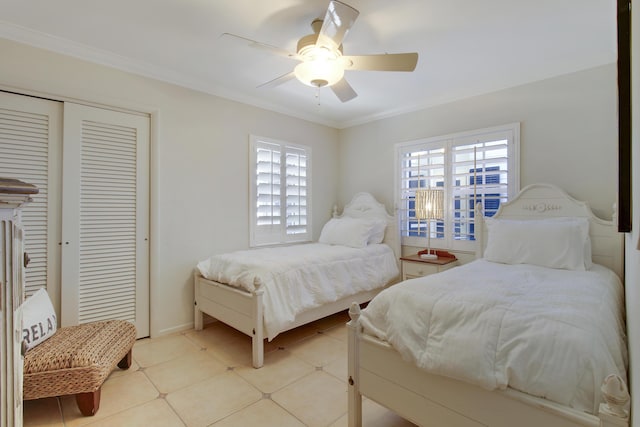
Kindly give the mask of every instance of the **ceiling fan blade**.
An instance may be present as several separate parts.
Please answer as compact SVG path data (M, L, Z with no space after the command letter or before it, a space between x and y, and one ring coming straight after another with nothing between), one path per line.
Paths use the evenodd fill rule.
M274 79L260 85L256 87L258 88L272 88L280 85L295 78L295 75L293 71L286 74L280 76Z
M341 45L343 40L347 33L354 23L359 14L358 10L346 4L336 0L332 0L329 4L322 26L319 33L316 45L320 46L324 46L332 50L337 48Z
M245 42L250 47L268 51L277 55L293 59L300 59L298 55L281 48L254 40L241 36L230 33L224 33L219 37L224 38L231 38Z
M344 66L345 70L359 70L382 71L414 71L417 64L418 57L418 53L400 53L398 54L386 54L372 55L350 56L343 56Z
M342 79L330 87L338 98L344 103L358 96L357 94L347 81L343 77Z

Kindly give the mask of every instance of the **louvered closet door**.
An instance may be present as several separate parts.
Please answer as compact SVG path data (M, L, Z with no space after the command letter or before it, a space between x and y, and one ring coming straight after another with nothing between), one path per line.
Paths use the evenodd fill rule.
M100 109L65 102L64 117L62 254L62 326L108 319L124 319L135 323L139 337L149 336L149 257L148 253L149 135L149 118L145 116Z
M40 192L32 197L33 201L25 206L22 215L25 232L25 249L31 260L26 271L25 295L29 296L41 287L46 287L59 313L59 279L60 249L59 245L60 227L60 154L63 103L4 92L0 92L0 176L17 179L36 185Z

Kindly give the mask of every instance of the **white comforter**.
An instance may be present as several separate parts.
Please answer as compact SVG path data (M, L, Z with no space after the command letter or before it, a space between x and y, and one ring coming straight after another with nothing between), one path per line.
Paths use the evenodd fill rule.
M296 315L305 311L343 298L357 293L382 287L398 276L399 272L393 251L388 245L382 244L369 245L364 248L356 248L318 243L248 250L213 256L197 264L200 272L205 278L245 289L251 292L256 291L256 285L264 289L264 320L267 338L271 340L295 320Z
M509 387L594 414L600 401L600 384L608 374L615 373L626 379L627 360L622 287L616 275L606 268L596 265L589 271L570 271L544 268L530 265L507 265L478 260L436 275L409 280L384 290L364 310L361 318L365 332L387 341L408 360L430 372L476 384L491 390Z

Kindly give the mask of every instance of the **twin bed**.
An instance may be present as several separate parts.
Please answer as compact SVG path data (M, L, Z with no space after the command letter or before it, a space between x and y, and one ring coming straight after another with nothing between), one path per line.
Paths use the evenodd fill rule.
M405 281L382 292L362 311L355 305L350 309L349 336L349 426L362 426L362 396L366 396L421 426L551 426L627 426L628 419L617 406L602 403L601 385L607 376L608 397L624 406L627 359L624 320L624 293L620 278L623 272L623 236L616 231L614 223L596 218L587 206L551 185L531 185L510 202L503 204L493 219L482 220L481 212L476 213L478 236L477 260L439 274Z
M334 214L332 219L324 226L318 243L313 243L248 250L213 256L199 263L195 272L195 330L203 329L203 312L252 337L252 363L256 369L264 364L264 338L273 339L277 334L349 308L351 304L368 302L386 286L399 280L398 260L400 256L399 238L395 218L387 213L386 208L368 193L357 193L344 208L342 215Z
M350 307L348 366L349 427L362 426L362 396L370 398L420 426L566 427L589 426L628 426L626 382L627 357L624 319L623 262L623 236L616 231L615 222L597 219L585 203L578 202L553 185L537 184L524 188L516 198L502 205L494 218L484 220L481 212L476 213L477 260L441 273L398 283L397 261L401 253L396 221L370 194L360 193L324 227L319 243L236 252L239 263L231 263L228 255L215 256L198 264L195 276L195 327L203 328L203 312L251 336L255 368L264 364L263 341L285 331ZM359 305L371 301L363 311Z

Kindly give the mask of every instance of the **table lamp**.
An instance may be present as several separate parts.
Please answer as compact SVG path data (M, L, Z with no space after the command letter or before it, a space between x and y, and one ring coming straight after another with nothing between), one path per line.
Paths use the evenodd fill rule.
M423 188L415 190L415 217L419 220L425 220L427 225L427 232L428 244L426 253L421 253L420 256L423 259L437 259L437 255L435 253L431 253L430 242L430 237L431 233L430 226L432 221L436 219L443 219L444 215L444 193L443 189Z

